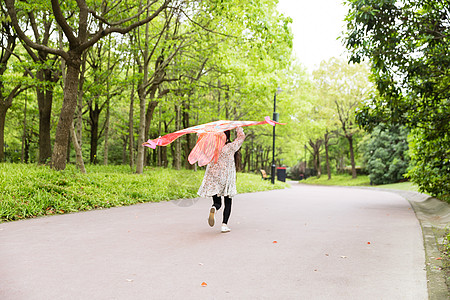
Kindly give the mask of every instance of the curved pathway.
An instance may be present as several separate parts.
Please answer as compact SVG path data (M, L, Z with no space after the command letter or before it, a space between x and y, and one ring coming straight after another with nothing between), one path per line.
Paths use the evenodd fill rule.
M293 184L290 189L239 195L235 197L230 221L231 233L221 234L219 224L211 229L206 222L210 200L187 201L152 203L0 224L0 299L378 299L427 299L427 290L424 249L420 225L409 203L403 198L393 193L363 189L332 187L321 187Z

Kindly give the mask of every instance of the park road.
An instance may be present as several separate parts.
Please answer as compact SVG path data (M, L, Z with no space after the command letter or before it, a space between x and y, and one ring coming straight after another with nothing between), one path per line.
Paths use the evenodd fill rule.
M211 200L206 199L149 203L131 206L48 217L0 224L0 299L225 299L418 299L428 299L425 266L425 256L420 225L409 203L403 198L393 193L366 189L310 186L293 183L289 189L238 195L233 199L233 209L229 224L231 233L220 234L221 209L217 215L217 225L212 228L206 223Z

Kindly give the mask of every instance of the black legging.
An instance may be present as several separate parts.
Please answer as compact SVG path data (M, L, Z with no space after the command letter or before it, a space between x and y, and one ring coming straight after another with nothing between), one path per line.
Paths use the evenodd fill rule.
M231 213L232 200L233 199L227 196L224 196L224 202L223 221L224 224L227 224L228 221ZM215 195L211 198L213 198L213 206L218 210L220 209L222 204L221 197L217 195Z

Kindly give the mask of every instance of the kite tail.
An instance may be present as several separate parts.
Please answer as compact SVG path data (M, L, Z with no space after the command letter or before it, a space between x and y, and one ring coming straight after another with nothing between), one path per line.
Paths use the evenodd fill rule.
M265 119L265 123L269 124L273 126L275 126L277 124L282 125L286 125L286 123L281 123L271 120L269 116L266 116Z

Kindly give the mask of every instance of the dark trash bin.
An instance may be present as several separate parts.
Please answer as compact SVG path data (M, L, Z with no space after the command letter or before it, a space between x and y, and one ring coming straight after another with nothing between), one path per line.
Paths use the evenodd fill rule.
M280 181L285 182L286 180L286 168L284 167L278 167L277 170L277 180Z

